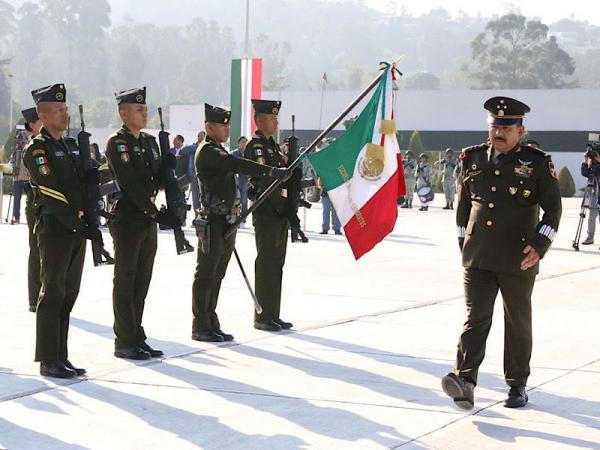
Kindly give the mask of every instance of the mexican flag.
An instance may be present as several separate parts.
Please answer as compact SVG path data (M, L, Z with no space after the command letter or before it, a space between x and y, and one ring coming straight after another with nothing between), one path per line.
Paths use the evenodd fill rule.
M350 128L330 145L308 157L324 186L339 218L356 260L364 255L393 230L397 216L397 199L406 193L402 165L402 159L397 140L393 103L393 83L397 70L386 62L382 76L373 96Z
M234 148L239 137L244 136L250 139L254 133L256 128L253 119L253 111L251 103L251 99L255 98L258 99L262 98L262 59L232 59L231 80L231 107L232 111L231 122L231 138L232 148Z

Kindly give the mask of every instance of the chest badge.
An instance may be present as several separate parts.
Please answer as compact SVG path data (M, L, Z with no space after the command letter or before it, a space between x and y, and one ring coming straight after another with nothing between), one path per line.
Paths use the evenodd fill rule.
M530 197L531 193L531 191L529 190L524 190L523 193L523 197L526 198Z
M518 188L516 187L511 187L513 186L509 187L509 191L510 195L514 195L513 196L517 194Z
M471 168L473 171L477 170L477 166L476 164L472 164Z
M122 153L121 156L121 161L125 163L128 163L130 161L130 157L128 153Z
M532 161L523 161L519 159L518 161L519 161L520 166L514 168L514 173L519 177L528 178L532 176L533 172L533 167L531 167Z

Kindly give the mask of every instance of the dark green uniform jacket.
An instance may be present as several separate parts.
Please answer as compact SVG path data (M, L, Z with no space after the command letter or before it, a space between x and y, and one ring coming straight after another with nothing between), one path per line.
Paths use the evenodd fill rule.
M154 202L160 186L159 173L161 157L158 145L154 137L146 133L142 132L137 140L124 126L108 138L106 150L107 161L110 169L122 190L113 211L115 215L115 222L130 225L148 225L154 215L158 212Z
M247 159L271 166L278 167L286 167L284 156L279 146L272 137L268 139L258 129L255 134L246 146L244 154ZM283 216L286 212L287 204L287 189L283 183L256 209L255 214L262 214ZM253 199L258 198L268 187L275 179L271 177L256 178L252 177L250 180L250 184L253 191Z
M203 145L195 154L195 162L196 174L201 184L203 205L216 208L220 202L223 211L229 211L233 206L235 199L239 197L234 173L240 173L256 177L265 177L272 167L262 165L246 159L236 157L228 153L224 148L209 137L207 137Z
M78 154L78 148L73 144L73 140L65 139L55 140L43 127L41 132L29 143L24 152L24 163L28 170L32 186L36 193L36 202L39 208L39 213L35 230L36 234L47 233L65 235L72 235L83 230L84 224L82 220L83 214L85 193Z
M493 149L485 144L464 149L461 156L462 164L458 197L457 220L459 241L462 245L463 267L513 274L538 273L538 264L526 272L520 271L520 264L524 257L523 250L529 244L543 257L550 246L557 231L562 210L558 182L550 156L540 150L527 146L521 146L500 157L499 161L490 161ZM544 213L540 220L540 206Z

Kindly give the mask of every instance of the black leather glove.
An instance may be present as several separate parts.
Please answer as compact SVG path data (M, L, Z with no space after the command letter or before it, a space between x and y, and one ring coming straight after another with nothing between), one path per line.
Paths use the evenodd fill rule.
M171 170L175 170L177 162L176 156L169 152L163 159L162 163L166 168Z
M279 180L285 181L289 179L291 175L292 174L290 170L286 168L282 168L272 167L269 173L269 176L273 177Z
M96 185L100 184L100 181L99 172L97 168L90 168L85 171L83 177L84 183L92 185Z
M163 211L159 211L156 217L156 221L160 224L169 228L176 228L181 226L181 221L169 210L167 209Z
M97 242L103 242L102 234L98 228L94 226L88 226L90 225L86 226L85 227L81 232L82 237L85 239Z

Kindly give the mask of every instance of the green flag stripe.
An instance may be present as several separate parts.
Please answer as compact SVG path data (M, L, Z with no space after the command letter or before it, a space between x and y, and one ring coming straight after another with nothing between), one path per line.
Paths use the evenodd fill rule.
M356 161L364 145L372 142L374 129L374 125L376 121L379 102L385 82L381 81L378 86L374 95L351 127L326 148L308 157L318 175L321 179L326 190L332 190L338 187L353 177ZM386 79L384 74L382 80Z
M230 142L234 144L241 135L242 129L241 131L242 123L241 125L242 109L242 60L238 59L232 60L231 81L231 122L231 131Z

